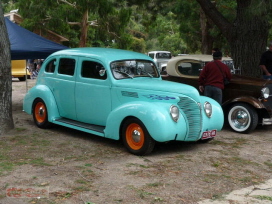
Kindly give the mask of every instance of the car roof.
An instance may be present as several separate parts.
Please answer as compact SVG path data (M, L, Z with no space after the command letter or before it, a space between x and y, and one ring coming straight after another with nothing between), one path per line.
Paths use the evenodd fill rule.
M102 61L106 60L108 61L112 61L130 59L137 59L150 60L154 60L145 54L140 53L131 51L118 49L108 48L102 48L94 47L96 48L90 47L85 47L83 48L74 48L58 51L50 55L51 56L60 56L58 55L66 56L64 55L73 56L78 56L89 57L99 59Z
M211 55L204 55L198 54L200 55L187 55L177 56L173 58L172 57L172 61L177 61L185 59L191 60L195 60L199 61L208 62L213 60L213 56ZM222 57L222 60L225 61L232 61L233 59L229 57Z
M172 53L169 51L149 51L151 52L147 52L150 53Z
M193 62L198 63L205 62L203 63L213 61L213 59L212 55L184 55L182 56L178 56L174 57L168 61L167 66L167 73L170 75L174 76L178 76L181 75L177 72L176 67L177 63L186 62ZM233 61L233 59L229 57L222 57L222 61ZM192 78L196 76L192 76L188 78Z

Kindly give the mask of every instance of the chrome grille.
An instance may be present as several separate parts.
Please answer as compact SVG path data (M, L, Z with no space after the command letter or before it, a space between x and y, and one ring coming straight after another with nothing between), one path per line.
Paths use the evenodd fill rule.
M189 128L188 132L187 137L189 140L197 140L199 137L201 131L202 123L201 112L201 108L196 101L195 101L188 97L180 97L179 96L180 100L178 103L178 105L182 111L183 111L188 122Z

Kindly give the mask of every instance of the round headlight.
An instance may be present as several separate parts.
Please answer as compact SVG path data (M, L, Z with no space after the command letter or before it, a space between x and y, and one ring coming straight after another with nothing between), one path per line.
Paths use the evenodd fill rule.
M265 87L261 89L261 94L263 98L268 98L270 94L270 91L268 87Z
M208 116L206 117L211 117L212 113L212 106L209 102L205 102L204 104L204 108L205 114Z
M172 118L175 122L177 122L179 118L179 108L176 106L172 105L170 108L170 114Z

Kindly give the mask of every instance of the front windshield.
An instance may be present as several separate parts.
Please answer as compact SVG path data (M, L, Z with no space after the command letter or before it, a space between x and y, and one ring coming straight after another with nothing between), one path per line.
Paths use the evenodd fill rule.
M126 60L122 61L116 61L111 63L111 69L114 77L117 79L133 78L138 77L152 77L150 78L156 77L154 78L159 77L159 75L157 69L155 65L152 61L142 60Z

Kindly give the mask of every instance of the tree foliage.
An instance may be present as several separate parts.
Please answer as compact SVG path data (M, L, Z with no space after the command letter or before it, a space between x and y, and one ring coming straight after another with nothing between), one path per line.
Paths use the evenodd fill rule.
M225 55L230 55L234 58L237 68L241 68L242 74L250 76L257 76L261 73L258 67L258 63L260 55L265 49L268 37L272 35L269 31L270 22L272 21L271 15L271 0L225 0L221 1L201 0L176 1L160 0L86 0L77 1L73 0L4 0L4 5L10 8L14 5L19 8L19 12L25 19L23 26L31 30L38 28L52 30L70 39L69 47L86 46L113 47L133 50L141 52L146 52L152 50L170 50L173 54L186 53L199 53L210 54L212 47L219 47L223 51Z
M236 68L240 68L243 75L256 77L260 76L261 71L258 67L260 57L261 53L265 50L267 43L268 35L270 26L269 23L269 14L271 14L271 1L267 0L260 1L258 0L241 0L231 1L232 3L236 2L236 13L233 18L226 18L217 8L210 0L196 0L200 5L205 13L213 22L220 30L227 40L230 47L231 55L234 60Z

